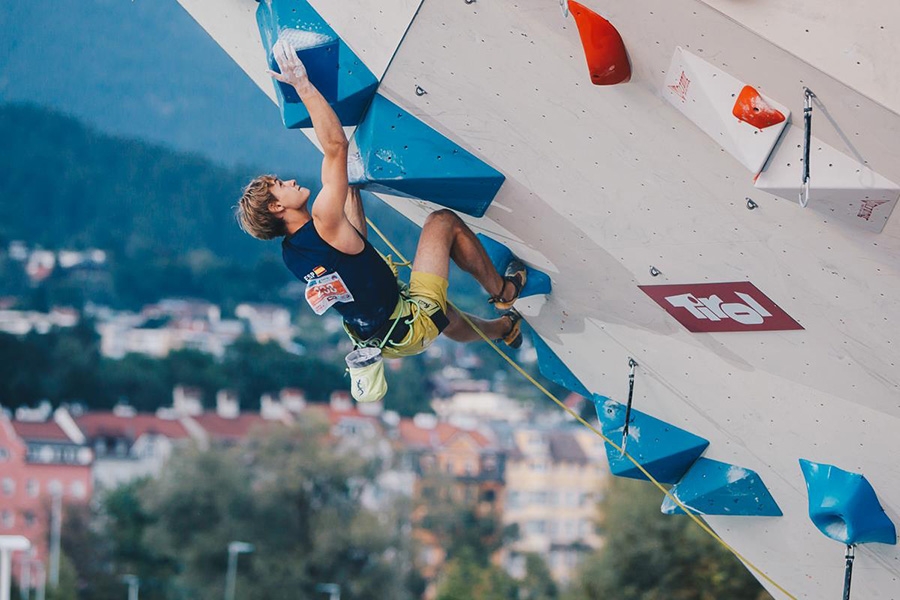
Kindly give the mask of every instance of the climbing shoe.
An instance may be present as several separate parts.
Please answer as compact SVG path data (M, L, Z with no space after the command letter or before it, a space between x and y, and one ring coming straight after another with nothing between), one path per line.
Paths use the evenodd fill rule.
M525 264L517 258L513 258L507 266L504 275L504 283L499 295L491 297L488 301L492 304L499 310L506 310L510 309L518 298L527 281L527 270ZM503 294L508 288L506 282L511 283L513 288L513 296L509 299L503 299Z
M507 317L511 323L509 331L502 338L505 344L514 349L517 349L521 346L523 338L521 328L522 315L515 308L511 308L502 314L503 317Z

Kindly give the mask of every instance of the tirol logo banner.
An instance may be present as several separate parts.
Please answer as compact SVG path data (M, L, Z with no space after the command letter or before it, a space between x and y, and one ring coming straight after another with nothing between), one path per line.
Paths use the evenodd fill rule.
M714 332L800 330L804 328L750 282L731 282L727 283L712 283L638 286L642 290L691 332Z

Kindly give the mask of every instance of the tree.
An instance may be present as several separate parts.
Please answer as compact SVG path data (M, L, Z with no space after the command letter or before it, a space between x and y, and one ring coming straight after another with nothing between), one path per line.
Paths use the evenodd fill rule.
M669 516L659 513L660 495L656 488L644 482L614 478L601 505L601 526L605 534L604 547L586 560L567 600L580 600L614 598L618 600L762 600L771 598L741 563L686 516Z
M437 600L468 600L474 598L481 600L517 600L517 587L515 581L501 569L489 563L480 562L474 552L466 548L445 566L437 591Z
M527 553L525 557L525 577L518 584L520 592L517 600L556 600L559 596L559 590L546 563L542 557L535 553Z
M411 597L404 586L408 573L408 557L401 556L397 514L375 514L360 506L360 492L376 473L371 460L338 450L327 434L327 425L310 417L293 428L274 426L261 432L244 445L202 451L195 449L174 454L160 480L149 482L142 494L142 505L155 521L146 529L146 541L177 562L180 570L169 586L183 597L217 600L223 596L228 543L237 539L255 545L254 553L240 557L237 583L241 597L250 600L300 600L320 598L314 587L323 582L340 582L342 598L352 600L387 597L402 599Z
M346 389L347 385L342 367L338 364L307 356L297 356L287 352L276 343L259 344L252 338L246 336L239 339L228 348L223 364L230 386L237 391L242 403L256 402L262 394L288 387L297 387L306 390L308 397L312 399L325 399L334 389Z

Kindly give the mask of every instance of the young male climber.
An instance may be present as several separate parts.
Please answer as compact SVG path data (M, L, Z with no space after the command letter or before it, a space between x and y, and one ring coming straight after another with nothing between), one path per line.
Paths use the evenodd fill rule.
M408 289L398 282L395 272L367 240L367 228L359 191L347 184L348 142L338 117L308 77L305 67L290 43L280 39L272 49L280 73L267 71L273 78L293 87L306 107L324 155L321 172L322 188L309 208L310 191L291 180L286 181L270 174L257 177L246 187L236 210L242 229L254 237L265 240L281 237L284 263L295 276L306 283L306 300L317 315L333 307L342 316L346 331L358 347L380 347L386 359L422 353L441 333L458 342L476 341L480 337L447 302L449 259L474 277L491 296L491 302L504 313L497 319L485 320L468 314L468 318L491 339L501 339L512 348L521 345L520 314L512 307L526 281L526 269L520 261L512 260L503 277L497 272L476 236L454 212L444 209L432 213L425 221L416 251Z

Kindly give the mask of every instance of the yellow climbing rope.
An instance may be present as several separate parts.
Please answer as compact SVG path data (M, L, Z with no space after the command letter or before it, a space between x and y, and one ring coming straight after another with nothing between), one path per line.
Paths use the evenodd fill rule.
M703 530L728 551L740 560L743 564L792 600L797 600L797 598L726 542L702 520L672 494L641 465L638 461L617 444L567 406L510 357L474 323L470 320L466 314L455 306L452 301L447 301L480 337L511 366L542 393L589 430L630 460L643 475L698 525ZM399 258L405 266L411 269L410 263L405 259L403 255L367 216L366 221L369 226Z

